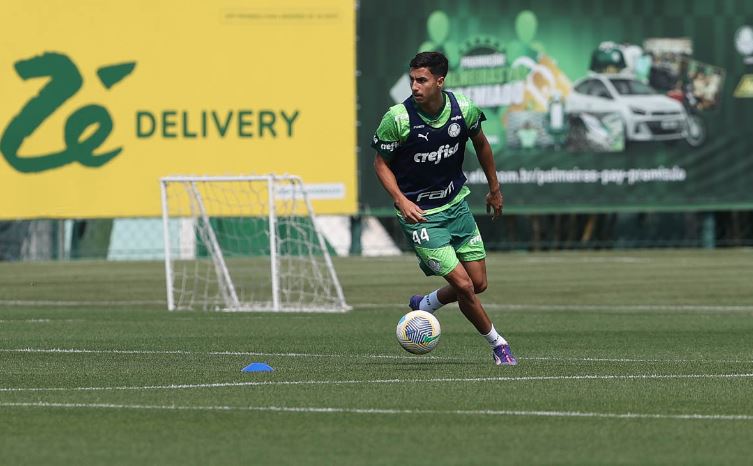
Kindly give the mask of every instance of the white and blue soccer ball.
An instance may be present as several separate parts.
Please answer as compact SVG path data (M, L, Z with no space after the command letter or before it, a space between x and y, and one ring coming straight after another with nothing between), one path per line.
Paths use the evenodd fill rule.
M396 332L397 339L401 346L407 351L414 354L425 354L433 350L437 345L439 341L441 333L440 323L435 316L428 312L419 310L415 310L407 313L400 319L397 325Z

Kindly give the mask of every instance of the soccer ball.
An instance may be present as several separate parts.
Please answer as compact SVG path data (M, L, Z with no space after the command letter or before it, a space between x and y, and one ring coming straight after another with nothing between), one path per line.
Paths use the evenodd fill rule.
M399 321L397 325L396 332L397 339L401 346L407 351L414 354L425 354L431 351L437 346L441 332L440 324L435 316L425 311L415 310L404 315Z

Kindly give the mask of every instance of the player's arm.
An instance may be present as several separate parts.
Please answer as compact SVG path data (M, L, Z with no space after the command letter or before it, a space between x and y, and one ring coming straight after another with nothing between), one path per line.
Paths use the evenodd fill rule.
M411 201L400 191L394 174L389 167L387 162L378 152L375 156L374 165L375 171L380 182L384 188L392 198L396 206L408 223L412 223L425 222L426 220L423 215L424 211Z
M493 221L501 215L503 206L503 197L500 186L498 181L495 163L491 147L479 124L479 129L471 138L480 165L486 176L489 188L489 192L486 196L487 211L492 213Z
M399 188L396 178L389 165L395 151L406 138L410 128L406 127L408 119L401 104L400 106L394 106L384 115L374 136L372 146L376 151L374 166L378 179L393 200L396 207L400 212L403 218L409 223L414 223L427 221L423 216L424 211L406 197ZM402 128L399 121L403 122Z

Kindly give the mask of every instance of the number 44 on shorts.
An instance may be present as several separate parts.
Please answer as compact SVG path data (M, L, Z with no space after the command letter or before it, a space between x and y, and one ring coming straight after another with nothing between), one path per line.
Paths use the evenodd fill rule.
M430 238L428 232L426 228L423 228L419 231L414 231L412 235L412 237L413 241L417 244L421 244L422 240L427 242Z

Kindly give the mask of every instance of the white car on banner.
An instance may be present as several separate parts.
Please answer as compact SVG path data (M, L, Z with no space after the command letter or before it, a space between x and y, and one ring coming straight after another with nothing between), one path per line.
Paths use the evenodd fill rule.
M665 141L683 139L687 137L687 113L681 103L664 95L659 94L648 85L630 76L615 74L592 74L575 82L573 89L566 102L567 113L580 113L597 114L616 113L620 115L624 123L624 133L626 141Z

